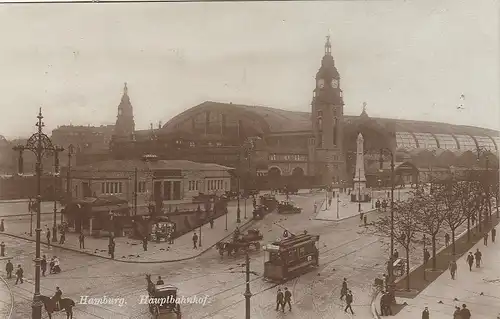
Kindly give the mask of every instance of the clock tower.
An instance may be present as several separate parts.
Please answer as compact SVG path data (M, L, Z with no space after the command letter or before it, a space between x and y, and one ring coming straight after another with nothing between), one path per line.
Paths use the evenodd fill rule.
M116 122L115 127L114 136L121 138L131 139L135 131L135 125L134 121L133 108L128 94L128 90L127 83L125 83L124 86L122 98L120 103L118 107L118 113Z
M321 66L316 75L316 84L313 94L311 118L315 145L314 172L316 176L321 176L321 183L328 185L340 183L341 180L345 180L345 166L344 155L342 152L343 128L343 109L344 105L342 93L340 86L340 77L335 65L331 50L330 38L328 35L325 45L325 53L321 62Z

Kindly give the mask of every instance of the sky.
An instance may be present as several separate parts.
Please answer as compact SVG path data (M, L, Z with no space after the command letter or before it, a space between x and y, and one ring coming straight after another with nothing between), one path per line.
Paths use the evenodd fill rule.
M3 114L0 118L0 134L10 138L29 135L34 132L38 108L43 107L46 129L50 131L60 125L90 125L111 124L115 122L124 82L128 82L129 94L134 108L136 129L148 129L150 123L166 122L177 114L206 100L275 107L290 110L309 111L315 82L314 78L324 52L325 35L331 35L333 57L341 76L340 85L344 92L345 114L359 116L366 101L369 116L433 121L500 129L499 94L499 39L498 6L494 0L420 0L416 1L352 1L197 3L156 3L0 5L0 108ZM464 109L458 109L461 93L465 96Z

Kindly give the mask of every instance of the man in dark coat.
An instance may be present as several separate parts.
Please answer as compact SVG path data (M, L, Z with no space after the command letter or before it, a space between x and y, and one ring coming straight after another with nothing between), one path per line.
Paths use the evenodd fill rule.
M6 265L6 268L7 278L12 278L12 273L14 269L13 265L10 260L11 259L9 259Z
M56 291L54 296L53 299L56 303L56 311L60 310L60 301L62 298L62 292L59 287L56 287Z
M145 251L147 251L148 245L148 240L146 236L144 236L142 242L144 252Z
M429 312L428 307L425 307L425 308L422 313L422 319L429 319L429 314L430 316Z
M469 252L469 255L467 257L467 262L469 266L470 271L472 271L472 266L474 262L474 255L473 257L472 252Z
M80 249L85 249L84 244L85 237L83 233L83 232L84 231L80 232L79 237L79 243Z
M342 284L341 291L341 295L340 299L342 300L344 296L346 296L348 289L347 283L347 279L345 278L344 277Z
M461 312L460 310L461 319L469 319L471 318L471 314L469 310L466 308L466 304L463 304L462 307Z
M426 248L424 251L424 264L427 264L430 258L430 254L428 250Z
M487 231L484 235L483 239L484 239L483 241L485 246L487 246L488 240L488 233Z
M280 288L279 288L277 292L276 303L276 311L278 311L280 307L283 309L284 309L284 295Z
M23 283L23 268L22 270L21 265L18 265L18 268L16 272L16 278L17 276L15 284L17 285L20 280L21 284Z
M348 309L350 310L353 315L354 313L351 305L353 301L353 296L351 290L348 290L347 294L346 295L346 306L344 310L346 313Z
M51 233L49 228L47 228L46 234L47 244L50 248L51 238Z
M478 248L477 250L474 254L474 255L476 262L476 268L479 268L481 264L482 254L479 250Z
M192 238L193 244L193 249L197 249L198 237L199 236L195 233L194 233Z
M495 243L496 231L496 229L494 228L492 228L491 233L492 243Z
M45 273L47 269L47 262L46 257L47 256L43 255L40 266L41 266L42 276L45 276Z
M289 308L289 312L290 311L292 310L291 305L291 299L292 295L290 291L289 291L287 287L285 287L284 300L283 306L282 308L283 312L286 305L288 304Z

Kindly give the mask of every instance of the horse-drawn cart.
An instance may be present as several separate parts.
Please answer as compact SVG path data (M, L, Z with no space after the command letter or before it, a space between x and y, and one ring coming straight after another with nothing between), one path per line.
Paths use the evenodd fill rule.
M150 280L149 276L147 276L148 284L148 291L149 297L148 302L149 310L152 315L154 319L181 319L181 312L180 305L177 301L177 294L178 290L175 286L169 285L154 285Z
M244 250L248 249L252 247L256 250L260 250L261 246L260 242L263 238L263 236L259 230L255 229L249 229L245 235L237 233L234 234L232 241L222 241L217 243L216 247L219 252L220 256L223 257L224 252L227 252L227 255L230 256L234 253L238 253L240 250Z

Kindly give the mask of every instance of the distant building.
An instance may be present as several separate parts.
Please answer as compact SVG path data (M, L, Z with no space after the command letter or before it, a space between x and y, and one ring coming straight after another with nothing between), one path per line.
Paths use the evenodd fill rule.
M155 205L159 201L166 205L173 204L192 203L193 198L202 193L220 195L230 189L230 168L216 164L200 163L184 160L159 160L154 157L150 157L143 160L116 160L104 161L81 166L72 167L70 173L70 184L73 200L80 200L85 198L112 195L129 203L129 207L133 210L135 186L137 189L137 206L139 215L147 214L148 205ZM67 172L62 173L63 185L67 185ZM135 174L137 168L137 180Z
M438 176L445 176L465 170L483 168L488 164L490 169L498 169L498 152L500 148L500 133L494 130L469 126L430 122L369 117L365 104L359 117L346 115L340 76L332 55L330 39L326 40L324 56L316 76L311 105L301 111L289 111L276 108L206 101L175 116L161 128L135 132L133 137L116 140L112 149L113 157L118 159L139 158L144 154L152 153L163 159L184 159L201 162L210 162L232 167L244 178L243 187L273 188L293 184L303 187L314 185L333 185L338 187L352 185L355 166L356 139L359 133L363 133L364 141L366 175L368 186L387 186L390 182L390 153L380 149L387 149L394 154L398 185L429 181ZM255 142L249 148L249 139ZM127 121L129 130L132 125Z

